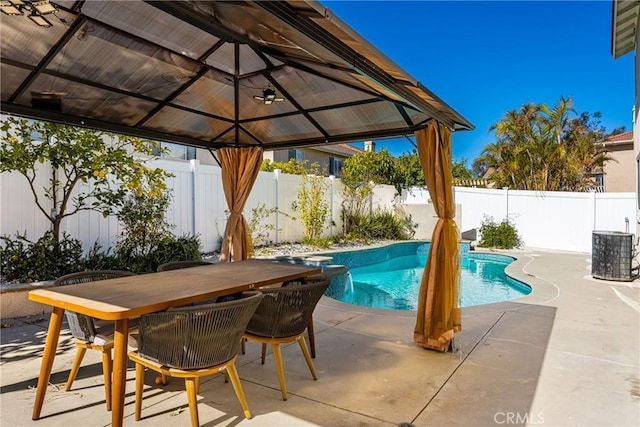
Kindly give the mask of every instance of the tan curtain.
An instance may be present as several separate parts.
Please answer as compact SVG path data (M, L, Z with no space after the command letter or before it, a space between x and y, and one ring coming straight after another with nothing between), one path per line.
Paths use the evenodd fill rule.
M430 249L422 279L418 302L417 317L413 340L420 346L441 351L447 351L455 333L461 331L461 313L458 307L459 283L459 269L458 230L454 221L455 207L452 188L450 132L448 128L432 120L427 128L416 132L418 152L427 185L438 219L433 232Z
M225 148L217 150L218 157L221 165L221 170L224 193L230 213L225 230L220 259L229 262L241 260L249 258L254 250L247 224L242 212L258 174L262 160L263 149L259 147L247 147L245 148Z

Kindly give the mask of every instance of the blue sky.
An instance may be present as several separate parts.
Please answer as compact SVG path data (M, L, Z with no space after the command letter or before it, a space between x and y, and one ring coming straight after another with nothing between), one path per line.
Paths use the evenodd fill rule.
M632 129L632 109L634 98L633 53L614 60L611 54L611 1L495 1L332 1L324 0L323 4L382 52L475 125L475 130L454 133L452 139L453 156L455 160L466 158L470 164L493 138L488 128L506 113L528 102L554 105L561 96L571 97L578 112L602 112L602 123L609 131L621 126ZM377 140L377 148L387 147L392 154L399 155L413 148L406 139Z

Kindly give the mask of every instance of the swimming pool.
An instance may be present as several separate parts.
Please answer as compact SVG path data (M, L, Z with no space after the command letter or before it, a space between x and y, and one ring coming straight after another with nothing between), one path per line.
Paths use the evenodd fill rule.
M349 274L333 281L326 295L343 302L366 307L401 310L415 310L422 276L430 243L418 242L403 242L382 247L355 251L326 253L322 255L332 257L332 263L350 266ZM460 308L509 300L525 296L531 292L531 288L525 284L507 276L504 270L515 259L509 256L469 252L469 244L460 244L461 259Z

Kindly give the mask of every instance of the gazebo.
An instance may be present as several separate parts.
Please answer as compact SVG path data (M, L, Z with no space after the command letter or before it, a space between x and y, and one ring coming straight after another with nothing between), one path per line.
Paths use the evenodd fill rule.
M82 1L68 0L50 1L1 1L1 113L10 114L211 149L220 163L230 215L223 244L223 257L230 261L247 258L246 224L241 212L259 170L263 150L310 146L402 136L415 134L428 188L440 219L436 225L422 285L415 334L418 345L445 351L461 323L457 303L458 257L450 167L450 132L473 129L473 125L346 25L322 4L312 1Z

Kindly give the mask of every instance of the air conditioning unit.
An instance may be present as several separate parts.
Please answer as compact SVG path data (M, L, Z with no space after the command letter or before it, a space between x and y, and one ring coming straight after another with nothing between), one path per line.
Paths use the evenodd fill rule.
M632 281L633 234L613 231L593 231L592 236L592 275L594 278L618 281Z

